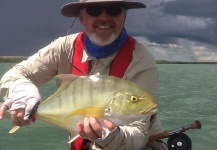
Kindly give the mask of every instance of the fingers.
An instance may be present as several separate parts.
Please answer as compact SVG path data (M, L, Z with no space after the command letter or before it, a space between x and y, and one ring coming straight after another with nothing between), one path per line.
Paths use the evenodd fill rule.
M91 140L97 139L101 137L102 135L102 127L100 123L98 122L96 118L92 117L86 117L84 120L83 125L82 123L78 123L77 126L77 130L81 137L88 138Z
M4 119L5 114L7 110L11 107L12 103L12 101L9 97L6 101L5 100L0 109L0 120Z
M91 139L97 139L101 137L102 135L102 127L100 123L98 122L96 118L90 117L88 118L87 116L84 120L84 127L86 134L86 136L90 138Z
M104 120L104 123L105 127L106 127L110 130L108 131L112 131L117 127L112 121L108 120Z
M33 122L37 121L36 120L36 117L34 115L31 120ZM25 117L24 120L26 120Z
M12 104L12 100L11 99L7 99L2 105L0 109L0 120L2 120L4 118L6 111L10 108Z
M22 109L12 110L11 113L11 117L14 124L18 126L24 126L29 125L31 121L29 120L24 120L25 109L20 108Z
M0 120L2 120L3 119L5 114L8 109L9 108L5 105L2 105L0 109Z
M77 126L77 130L81 137L85 138L89 138L90 140L94 140L102 137L103 131L104 130L103 127L97 119L93 117L86 117L84 120L83 125L82 123L78 123ZM116 127L116 125L112 122L108 120L104 120L104 127L108 128L109 131L113 131Z
M25 116L29 116L29 114L32 108L36 103L34 100L33 102L29 103L28 104L26 108L24 109L25 108L15 109L10 111L12 120L15 125L20 126L24 126L28 125L32 122L35 122L36 120L36 118L34 117L31 119L25 119L24 115ZM8 109L12 106L12 101L11 99L7 99L2 105L0 108L0 120L4 119L5 114Z
M77 123L76 128L77 126L77 131L81 137L86 137L86 132L84 130L84 125L81 123Z

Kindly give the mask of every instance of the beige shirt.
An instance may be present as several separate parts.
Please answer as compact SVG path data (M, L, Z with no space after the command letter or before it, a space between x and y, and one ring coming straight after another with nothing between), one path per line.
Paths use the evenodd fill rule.
M27 60L20 63L15 66L4 75L0 81L1 95L4 99L7 97L8 89L13 81L19 79L26 78L30 80L37 86L39 86L48 81L58 74L70 74L72 65L73 44L78 34L73 34L65 37L61 37L56 40L47 46L38 51L37 53L27 59ZM123 78L135 82L143 87L153 96L157 102L157 70L154 58L148 50L144 46L137 42L136 41L132 60L125 73ZM124 126L120 127L120 133L116 135L112 142L105 147L105 149L113 150L118 149L128 149L132 150L140 149L145 146L149 136L150 135L158 133L162 131L161 126L159 121L156 117L150 124L146 122L139 122L133 123L128 126ZM92 70L91 74L109 75L109 72L112 60L114 59L115 55L105 58L101 59L97 59L90 56L84 50L82 61L86 61L91 60L93 70Z

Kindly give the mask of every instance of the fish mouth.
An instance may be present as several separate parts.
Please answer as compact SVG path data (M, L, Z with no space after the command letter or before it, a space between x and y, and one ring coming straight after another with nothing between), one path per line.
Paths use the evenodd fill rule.
M146 114L151 111L152 113L152 109L154 113L155 111L153 110L156 110L157 104L153 104L152 106L146 109L140 111L140 114Z

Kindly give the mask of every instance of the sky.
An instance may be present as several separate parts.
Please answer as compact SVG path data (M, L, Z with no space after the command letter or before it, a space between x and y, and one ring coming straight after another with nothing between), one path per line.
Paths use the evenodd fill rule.
M149 49L154 56L156 60L188 61L201 62L217 62L217 0L136 0L146 4L147 8L143 9L128 10L125 26L129 34L133 36L146 47ZM60 14L61 6L73 0L4 0L0 0L0 56L29 56L35 53L40 49L44 47L60 36L65 36L74 18L65 17ZM72 28L70 33L75 33L83 30L82 25L81 27L78 19L76 21Z

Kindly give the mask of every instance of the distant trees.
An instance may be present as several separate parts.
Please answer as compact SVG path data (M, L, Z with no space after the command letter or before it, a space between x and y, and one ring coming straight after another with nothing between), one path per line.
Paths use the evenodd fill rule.
M23 56L0 56L0 63L18 63L22 61L27 59L27 57Z
M172 61L160 60L156 60L156 63L159 64L217 64L217 62L188 62L176 61Z
M23 56L0 56L0 63L18 63L22 61L27 59L29 57ZM156 60L156 63L159 64L217 64L217 62L188 62L174 61L160 60Z

